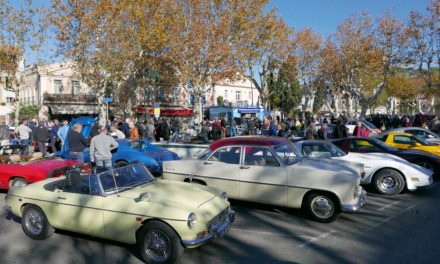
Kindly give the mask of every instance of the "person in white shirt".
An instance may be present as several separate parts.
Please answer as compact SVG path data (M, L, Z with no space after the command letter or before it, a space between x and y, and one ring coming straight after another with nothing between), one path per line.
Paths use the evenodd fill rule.
M27 155L29 151L29 143L30 134L32 133L32 129L27 126L27 120L23 120L21 124L18 126L17 131L20 138L20 144L25 146L25 148L23 152L23 155Z

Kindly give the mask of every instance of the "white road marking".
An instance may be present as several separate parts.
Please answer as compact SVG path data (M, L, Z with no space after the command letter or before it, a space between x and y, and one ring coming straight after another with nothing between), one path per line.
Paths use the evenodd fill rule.
M388 204L378 209L378 211L382 211L393 206L398 204L399 203L401 202L399 201L395 201L395 202Z
M304 238L309 238L308 242L306 242L297 246L297 247L302 248L303 248L316 241L318 241L327 237L334 233L336 233L336 230L332 230L328 232L316 237L304 236L300 236Z

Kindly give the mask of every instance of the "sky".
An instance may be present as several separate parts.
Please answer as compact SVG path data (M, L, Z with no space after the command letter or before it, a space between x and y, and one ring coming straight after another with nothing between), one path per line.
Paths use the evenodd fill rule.
M417 10L424 13L429 4L430 0L272 0L270 6L278 8L280 14L289 26L292 26L298 29L308 26L325 36L327 36L335 32L339 23L353 13L368 12L374 17L382 15L385 11L390 10L395 17L403 21L405 20L411 10Z

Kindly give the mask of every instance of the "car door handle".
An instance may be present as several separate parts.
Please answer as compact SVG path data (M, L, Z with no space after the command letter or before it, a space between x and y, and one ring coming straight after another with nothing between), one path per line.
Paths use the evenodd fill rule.
M205 162L202 164L207 165L213 164L210 162Z
M240 169L249 169L251 167L247 166L240 166Z
M59 199L66 200L66 198L64 197L58 196L60 197L56 197Z

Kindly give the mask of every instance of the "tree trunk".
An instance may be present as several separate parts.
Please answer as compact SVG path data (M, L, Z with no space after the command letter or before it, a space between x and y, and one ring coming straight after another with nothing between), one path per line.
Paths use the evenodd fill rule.
M19 119L20 109L20 102L18 100L18 98L17 98L15 110L15 113L14 114L16 127L18 128L18 125L20 121Z
M366 114L368 107L368 106L367 102L363 100L364 101L360 101L359 103L361 107L360 119L364 119L366 118Z
M339 115L339 107L340 97L339 95L335 95L334 98L335 110L334 108L336 116Z
M352 102L351 97L348 93L345 97L346 101L346 113L347 117L351 117L352 113Z
M103 95L100 91L98 94L97 92L98 108L98 117L99 121L98 121L101 126L105 126L107 122L107 105L103 101L104 96Z

